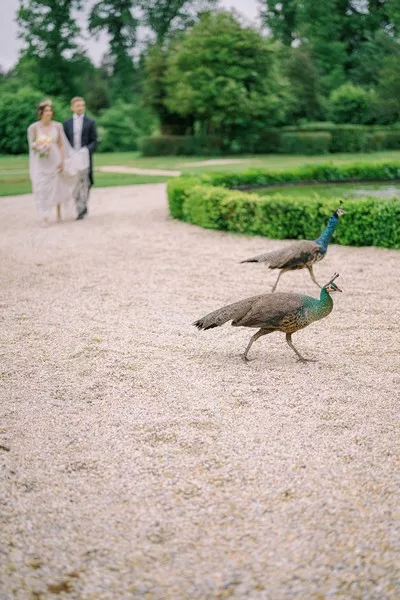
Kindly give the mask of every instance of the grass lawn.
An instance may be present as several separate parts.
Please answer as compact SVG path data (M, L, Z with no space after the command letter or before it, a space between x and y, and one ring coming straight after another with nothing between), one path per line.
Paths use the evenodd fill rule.
M119 165L147 169L164 169L179 170L185 173L200 173L210 171L242 171L250 168L267 168L275 170L282 170L307 164L324 163L340 164L354 162L369 162L373 163L400 160L400 151L361 154L338 154L318 156L284 155L247 155L227 157L222 158L244 161L239 163L197 166L195 163L214 159L210 157L154 157L144 158L135 153L97 153L95 157L95 166ZM0 160L0 196L23 194L31 191L28 169L28 155L12 156L1 155ZM163 176L110 173L95 172L96 187L106 187L118 185L128 185L146 183L154 183L166 181L169 177Z

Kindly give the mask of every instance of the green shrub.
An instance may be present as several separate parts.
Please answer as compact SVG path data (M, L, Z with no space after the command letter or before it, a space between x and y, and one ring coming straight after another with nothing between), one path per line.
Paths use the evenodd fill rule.
M257 141L254 143L253 152L258 154L271 153L277 153L281 152L282 148L282 131L278 129L265 129L259 132Z
M155 127L155 119L153 113L147 109L134 102L129 104L118 101L110 108L104 111L98 121L100 140L99 149L101 152L116 151L133 151L138 149L138 141L140 137L150 132Z
M371 134L370 130L366 127L354 125L343 125L335 127L331 132L332 136L332 140L330 148L330 152L362 152L366 151L368 147L369 137Z
M396 150L400 149L400 131L395 129L394 131L390 130L376 130L370 133L368 137L367 145L366 150L371 151L392 150Z
M231 188L253 188L290 183L294 183L298 181L312 182L360 181L389 181L400 179L400 163L396 162L386 163L368 164L358 163L339 165L335 165L331 163L307 165L290 170L280 171L253 169L241 172L217 172L205 174L201 178L203 182L213 185Z
M329 105L328 112L332 121L336 123L368 124L374 122L377 105L376 94L373 90L367 90L361 87L353 85L352 83L346 83L333 91L329 98Z
M183 154L184 145L187 138L187 136L164 135L162 136L156 136L142 137L139 141L139 150L143 156L154 156L175 155L179 155Z
M331 134L326 132L315 133L291 132L286 132L282 134L282 146L281 151L286 154L303 154L307 155L320 154L326 154L329 150L331 139Z
M183 205L186 198L191 192L191 191L194 186L199 184L199 178L189 177L184 175L184 176L176 178L170 180L168 185L169 211L172 217L178 219L183 219Z
M276 194L261 197L228 188L253 183L253 187L277 183L300 181L350 181L355 179L391 181L400 177L400 164L373 165L359 164L338 166L330 165L311 165L285 172L249 171L245 173L214 173L198 177L182 177L168 182L168 198L170 215L203 227L282 239L316 239L321 232L329 216L338 205L341 199L314 196L301 197ZM335 243L359 246L375 245L390 248L400 248L400 199L358 198L346 200L346 218L342 219L334 238Z
M393 150L399 150L400 148L400 133L399 129L394 131L389 131L385 132L385 142L384 149Z
M217 136L188 136L164 135L160 136L142 137L139 144L139 147L143 156L163 156L170 155L174 156L181 155L216 155L220 154L222 142Z
M41 92L28 88L23 88L15 93L8 92L1 95L0 100L0 153L9 154L19 154L28 152L27 129L29 125L38 120L37 111L37 105L39 101L46 97ZM70 110L66 103L62 103L58 98L53 100L54 116L55 120L62 121L71 115Z
M391 149L400 149L399 130L386 129L382 127L357 125L337 125L328 122L324 123L311 123L304 125L301 130L296 127L285 127L281 129L266 129L239 139L234 143L229 143L215 136L178 136L170 135L147 137L141 138L139 146L144 156L181 155L217 155L223 153L277 153L310 155L343 152L362 152Z
M296 129L300 131L310 131L314 132L321 131L330 131L336 127L337 125L331 121L300 121Z
M198 185L190 188L190 193L184 197L182 206L183 220L206 228L217 229L226 229L225 224L222 216L221 209L226 194L226 190L222 188L218 188L211 186Z

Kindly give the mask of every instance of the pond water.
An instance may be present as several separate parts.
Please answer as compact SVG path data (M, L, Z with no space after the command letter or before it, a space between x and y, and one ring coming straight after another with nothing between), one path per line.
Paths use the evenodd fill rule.
M388 184L353 184L345 183L341 184L336 183L332 184L319 184L284 186L277 186L250 191L259 195L265 195L278 194L303 197L315 194L319 196L348 198L361 197L400 198L400 185Z

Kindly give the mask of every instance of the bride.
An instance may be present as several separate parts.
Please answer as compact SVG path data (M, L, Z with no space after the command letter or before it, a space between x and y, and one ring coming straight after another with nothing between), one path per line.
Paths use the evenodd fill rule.
M67 212L72 207L77 185L89 185L88 171L89 167L89 158L88 149L84 147L77 151L72 148L64 133L62 124L53 120L53 108L50 100L42 100L38 106L38 116L39 120L28 127L29 155L29 169L37 210L41 218L41 225L46 227L49 223L49 218L53 208L57 206L57 219L61 220L61 204ZM79 177L82 172L87 176Z

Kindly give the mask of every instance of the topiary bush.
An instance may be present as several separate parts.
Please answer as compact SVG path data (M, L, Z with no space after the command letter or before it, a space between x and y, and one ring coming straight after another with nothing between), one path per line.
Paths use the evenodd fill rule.
M400 165L394 163L385 165L346 165L340 166L316 165L285 172L253 172L229 174L216 173L199 177L182 177L168 182L168 202L171 216L203 227L280 239L315 239L320 233L330 215L337 207L341 199L319 197L318 195L300 197L277 194L262 197L232 189L227 183L237 185L244 181L248 187L252 175L255 179L254 187L259 187L262 179L264 185L292 181L305 181L300 178L314 176L314 181L352 181L357 176L365 181L378 179L392 181L400 177ZM400 199L367 198L346 199L347 214L336 231L334 241L340 244L363 246L373 245L391 248L400 248Z

